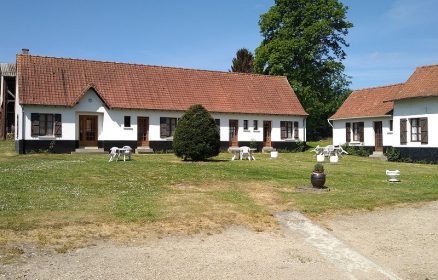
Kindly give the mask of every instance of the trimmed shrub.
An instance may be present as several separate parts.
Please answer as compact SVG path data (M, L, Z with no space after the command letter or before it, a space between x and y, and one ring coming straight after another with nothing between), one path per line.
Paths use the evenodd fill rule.
M185 160L201 161L219 154L220 148L220 139L219 130L216 125L215 121L207 110L201 105L193 105L187 110L178 122L173 139L173 150L175 155Z

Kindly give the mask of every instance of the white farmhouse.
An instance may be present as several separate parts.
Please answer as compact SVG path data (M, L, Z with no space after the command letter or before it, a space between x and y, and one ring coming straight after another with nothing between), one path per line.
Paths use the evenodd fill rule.
M394 102L393 123L394 121L394 133L393 146L399 149L402 157L408 157L414 160L424 160L430 162L438 162L438 125L438 65L424 66L418 67L403 86L399 93L392 98Z
M343 145L345 144L357 146L364 146L374 151L383 152L383 147L393 146L393 120L392 116L393 108L393 102L388 100L392 99L394 95L399 92L403 84L394 85L364 89L353 91L334 115L329 119L333 126L333 145Z
M402 158L409 158L413 160L424 160L430 162L438 162L438 131L429 129L438 125L438 65L418 67L408 80L404 84L399 84L353 91L336 113L329 120L333 127L333 145L340 145L346 144L356 146L363 146L373 152L382 152L388 147L396 147L400 152Z
M171 150L174 131L183 112L193 104L202 104L216 120L220 133L222 148L245 145L255 142L260 149L294 149L298 141L305 141L306 113L285 77L197 70L179 68L61 58L34 56L27 53L17 55L17 79L15 117L16 150L20 153L50 148L57 152L71 152L84 147L91 147L108 150L113 146L129 145L135 149L149 151Z

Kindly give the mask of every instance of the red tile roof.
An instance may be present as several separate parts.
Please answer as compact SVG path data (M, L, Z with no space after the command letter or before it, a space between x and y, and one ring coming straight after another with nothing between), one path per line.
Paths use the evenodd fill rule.
M438 96L438 64L427 66L417 67L414 73L410 77L405 84L398 95L393 98L393 100L399 100L413 98L434 96Z
M329 118L330 120L356 118L363 118L390 115L393 108L393 101L386 101L391 99L398 94L403 87L403 84L396 84L387 86L370 88L353 91L334 115Z
M290 85L285 77L197 70L190 69L95 61L25 55L19 54L17 58L17 64L20 104L47 105L52 105L72 107L76 104L89 88L93 88L109 108L164 110L171 110L182 111L194 104L201 104L208 110L212 112L287 115L307 115Z

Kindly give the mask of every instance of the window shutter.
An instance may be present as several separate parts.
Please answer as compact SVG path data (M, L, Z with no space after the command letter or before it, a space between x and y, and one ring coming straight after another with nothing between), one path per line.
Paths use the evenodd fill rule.
M171 118L170 121L170 126L168 126L168 128L167 135L169 136L173 136L177 125L177 119L173 118Z
M296 120L294 123L294 139L298 139L299 138L298 133L298 123Z
M31 135L32 137L36 137L39 136L39 114L35 113L32 113L31 116Z
M281 121L280 123L281 129L281 139L283 139L287 138L286 123L285 121Z
M400 144L407 144L407 120L405 119L400 119Z
M351 123L347 122L346 125L346 141L347 143L351 142Z
M360 140L358 141L363 142L364 142L364 122L359 122L359 132Z
M166 118L160 118L160 137L162 138L166 138L168 134L167 133L167 129L168 127L166 122Z
M422 118L420 119L421 135L421 143L424 144L428 144L428 119L426 118Z
M62 137L62 127L61 114L56 114L54 115L55 123L55 131L54 133L56 137Z

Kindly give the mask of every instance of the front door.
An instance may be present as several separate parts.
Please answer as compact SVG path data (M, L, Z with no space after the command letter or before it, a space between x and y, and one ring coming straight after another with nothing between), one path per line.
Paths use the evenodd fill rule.
M79 118L79 145L82 146L97 146L98 130L98 116L94 115L80 115Z
M271 131L272 127L271 125L271 121L263 121L263 143L264 147L271 147Z
M383 147L382 130L382 122L380 121L378 122L374 122L375 141L375 151L383 152Z
M148 147L149 145L149 118L147 117L138 117L137 122L138 141L137 145L140 147Z
M233 147L237 147L238 145L238 120L229 120L229 132L230 146Z

